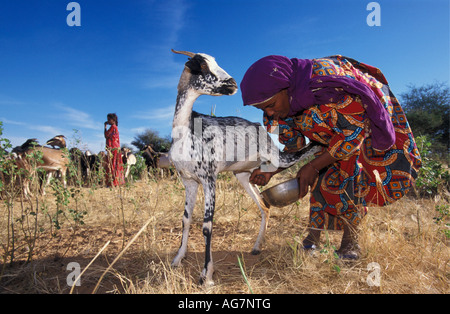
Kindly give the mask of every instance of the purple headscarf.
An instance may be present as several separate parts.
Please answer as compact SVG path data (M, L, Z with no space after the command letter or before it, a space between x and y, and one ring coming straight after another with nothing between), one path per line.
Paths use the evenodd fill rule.
M256 105L266 101L283 89L287 89L290 103L290 117L314 105L330 103L339 101L344 95L349 94L359 95L371 123L372 137L372 146L378 150L387 150L395 143L395 131L389 114L379 99L368 85L354 79L342 76L317 76L311 79L313 61L308 59L290 59L286 57L271 55L263 58L254 63L246 72L240 86L244 105Z

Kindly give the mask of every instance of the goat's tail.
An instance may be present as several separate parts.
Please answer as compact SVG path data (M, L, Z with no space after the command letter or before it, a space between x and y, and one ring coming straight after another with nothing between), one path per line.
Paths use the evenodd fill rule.
M297 152L293 153L284 152L280 152L279 157L279 165L277 165L281 168L286 168L291 166L297 162L303 160L304 160L312 156L317 152L321 150L323 146L322 146L316 142L311 142L303 148Z

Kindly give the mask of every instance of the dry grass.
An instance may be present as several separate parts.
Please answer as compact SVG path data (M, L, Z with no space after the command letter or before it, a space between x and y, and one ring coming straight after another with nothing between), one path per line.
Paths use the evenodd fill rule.
M78 262L83 270L108 240L112 242L82 275L80 287L75 287L74 293L91 293L105 270L147 221L149 226L123 254L100 283L99 293L250 293L249 287L255 293L449 293L449 264L450 253L448 240L433 219L436 215L435 206L445 201L406 198L386 208L371 208L362 226L360 239L363 255L359 261L344 263L333 256L331 246L339 247L341 233L322 235L323 251L310 255L297 248L306 231L309 212L306 199L285 208L273 208L263 251L258 257L249 253L256 238L260 221L259 211L234 178L225 176L218 181L212 248L215 265L215 286L206 288L198 285L198 278L203 266L204 241L201 230L203 213L203 193L199 193L192 226L188 253L182 267L172 268L170 263L179 246L181 238L181 220L184 204L184 188L178 180L143 180L120 189L103 188L96 190L84 188L77 206L88 213L80 227L67 220L56 232L42 210L38 212L39 231L32 262L24 263L27 257L27 246L23 243L16 243L15 264L4 266L0 284L0 293L69 293L70 287L65 283L70 270L65 269L70 262ZM7 225L6 205L2 204L0 210L0 256L4 256ZM369 286L366 280L371 271L366 267L375 261L380 267L380 286ZM55 204L54 196L48 195L39 201L40 206L45 205L48 211L54 210ZM249 284L244 279L238 264L238 256L241 260Z

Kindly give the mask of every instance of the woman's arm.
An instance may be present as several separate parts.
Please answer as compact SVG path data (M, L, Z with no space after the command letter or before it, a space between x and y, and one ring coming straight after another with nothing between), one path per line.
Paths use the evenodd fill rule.
M326 151L305 165L298 171L297 176L299 183L300 190L299 193L299 198L303 198L308 192L308 187L313 185L319 175L320 170L332 164L339 159L334 158L326 149Z
M105 122L104 125L104 137L107 138L107 126L108 122Z
M251 175L249 179L250 183L256 184L262 186L266 185L270 180L272 176L282 171L287 168L278 168L276 171L272 172L264 172L259 168L255 170L254 170Z

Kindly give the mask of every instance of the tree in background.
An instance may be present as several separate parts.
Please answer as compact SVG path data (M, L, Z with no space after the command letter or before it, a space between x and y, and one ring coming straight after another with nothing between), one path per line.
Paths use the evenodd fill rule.
M428 196L433 197L438 194L448 198L450 187L450 173L448 169L448 159L450 146L449 141L450 90L447 84L439 82L434 83L418 87L411 85L408 86L409 90L405 93L401 94L402 102L406 115L414 134L418 148L422 158L422 166L419 172L419 176L416 181L416 191L421 197Z
M450 113L450 90L448 84L441 82L435 82L435 83L417 87L414 85L408 85L409 91L400 95L407 118L416 137L422 135L426 136L432 142L432 152L442 157L446 158L450 149L449 136L450 125L449 121Z
M145 131L136 135L131 143L134 146L140 151L141 151L148 145L152 147L154 151L159 152L165 152L169 151L171 145L171 141L170 136L160 137L158 132L150 129L146 129Z

